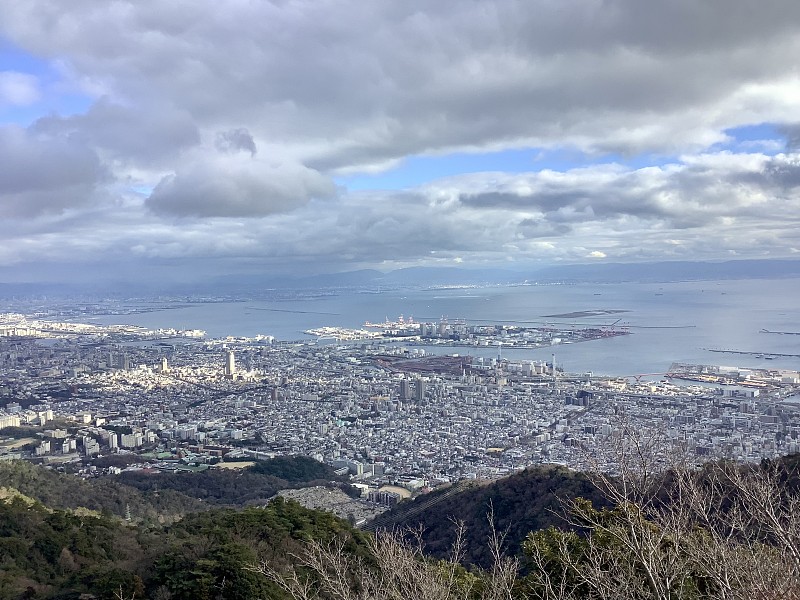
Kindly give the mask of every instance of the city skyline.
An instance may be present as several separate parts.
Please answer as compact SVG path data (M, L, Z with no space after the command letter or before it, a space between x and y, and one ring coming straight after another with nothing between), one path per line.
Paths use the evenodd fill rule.
M493 2L437 4L327 2L239 3L107 3L0 2L0 213L5 223L0 254L0 281L145 279L192 280L224 274L317 273L424 266L521 268L585 263L794 258L800 253L797 210L800 161L797 110L800 82L793 58L800 49L800 6L775 0L755 7L746 2L666 3L646 7L636 2Z

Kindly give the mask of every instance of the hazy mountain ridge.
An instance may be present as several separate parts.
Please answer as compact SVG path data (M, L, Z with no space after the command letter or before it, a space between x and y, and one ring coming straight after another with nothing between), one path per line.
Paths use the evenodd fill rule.
M292 290L325 293L343 289L373 291L444 286L468 286L576 283L616 283L627 282L660 283L695 280L768 279L800 277L800 260L759 259L710 262L670 261L639 263L608 263L574 264L523 269L450 267L410 267L386 272L370 269L312 275L275 276L270 274L230 275L212 278L191 284L123 281L98 282L90 287L70 282L0 283L0 298L39 297L45 302L47 296L59 297L70 296L149 297L161 294L206 295L232 298L258 296L273 290L284 291Z
M422 287L448 285L495 285L533 283L604 283L627 282L661 282L699 280L800 277L800 260L766 260L737 260L717 262L670 261L642 263L609 263L575 264L526 269L449 267L411 267L385 272L374 270L363 270L319 275L273 278L266 276L253 278L253 283L301 289L355 287ZM216 280L217 285L225 280L233 286L241 282L237 276Z

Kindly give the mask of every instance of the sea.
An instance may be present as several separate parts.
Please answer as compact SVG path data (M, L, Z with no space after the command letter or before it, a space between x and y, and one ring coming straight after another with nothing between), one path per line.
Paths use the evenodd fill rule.
M414 289L377 292L358 290L332 292L296 299L194 303L121 316L109 315L93 317L91 322L106 324L122 323L154 328L204 329L209 337L270 335L279 340L312 340L304 331L321 326L361 328L364 323L413 317L414 321L437 322L442 318L466 320L468 324L570 325L627 327L629 335L535 349L440 347L426 347L432 353L493 357L499 353L511 360L550 360L553 353L558 366L571 373L657 376L667 371L673 362L743 367L800 370L800 298L800 278L684 282L534 285ZM723 353L718 350L752 353L748 354Z

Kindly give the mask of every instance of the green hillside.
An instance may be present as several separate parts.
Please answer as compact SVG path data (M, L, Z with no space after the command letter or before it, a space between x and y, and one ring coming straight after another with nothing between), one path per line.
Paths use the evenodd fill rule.
M431 554L443 558L447 556L455 539L455 522L463 522L466 528L466 562L487 567L492 561L487 543L490 533L489 513L493 513L495 529L505 534L505 550L511 555L519 555L522 550L521 545L528 533L551 526L565 527L563 501L580 497L590 499L597 507L608 506L603 497L585 475L556 465L526 469L522 472L484 485L474 484L456 488L457 493L452 494L446 489L418 497L415 501L400 503L382 518L379 525L383 528L421 528L426 550ZM421 504L425 510L417 510Z
M104 516L79 515L14 498L0 503L0 598L78 598L80 594L91 594L99 598L111 600L121 591L125 598L168 598L192 600L280 597L278 590L263 576L247 568L262 559L282 567L291 553L300 551L304 542L311 539L328 540L338 537L348 539L351 552L364 552L362 534L351 529L347 523L329 514L307 510L295 503L277 499L264 509L218 510L194 514L176 524L160 529L144 529Z
M166 473L147 471L126 471L119 475L83 479L21 461L0 461L0 485L16 489L50 507L62 509L75 509L80 507L119 517L130 517L133 521L153 524L173 521L188 513L205 510L213 506L243 507L252 504L264 503L282 489L334 483L352 494L352 488L333 472L330 467L307 457L290 456L255 462L253 466L238 470L212 469L197 473L185 472Z
M0 599L241 600L274 598L368 600L410 598L466 600L600 598L800 598L800 497L797 456L781 460L743 466L724 462L645 475L624 472L625 482L595 473L594 486L586 475L558 467L534 468L489 484L463 483L398 506L381 521L376 535L352 529L346 521L278 497L263 508L219 508L163 518L151 497L160 498L164 490L141 492L127 485L114 489L113 504L123 501L162 518L125 521L106 509L100 514L79 507L109 506L108 500L93 495L107 491L109 482L80 481L22 462L2 465L0 484ZM465 523L468 532L461 564L446 559L459 520ZM425 527L420 546L403 527ZM503 541L501 550L493 546L489 516ZM36 499L46 496L67 507L48 506Z
M148 494L169 490L218 506L243 506L265 502L281 489L336 483L346 491L351 491L351 487L328 466L313 459L301 456L285 456L257 462L252 466L242 469L210 469L200 472L153 473L137 471L124 472L117 477L118 481Z
M0 486L13 488L49 507L64 510L82 508L123 518L129 514L134 520L150 523L168 522L192 511L205 510L206 506L196 499L170 489L143 493L131 486L125 485L111 478L99 478L86 480L22 461L1 461L0 466Z

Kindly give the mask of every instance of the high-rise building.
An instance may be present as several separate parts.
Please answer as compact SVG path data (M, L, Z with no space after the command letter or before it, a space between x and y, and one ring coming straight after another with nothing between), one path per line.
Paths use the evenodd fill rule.
M234 353L232 350L228 350L226 354L225 369L225 375L228 377L233 377L235 374L235 362Z
M411 398L410 385L408 379L402 379L400 383L399 395L401 400L407 400Z
M552 355L552 377L554 388L558 388L558 375L556 365L556 358L554 352Z
M416 380L415 385L415 401L419 404L424 403L425 393L425 381L421 378Z

